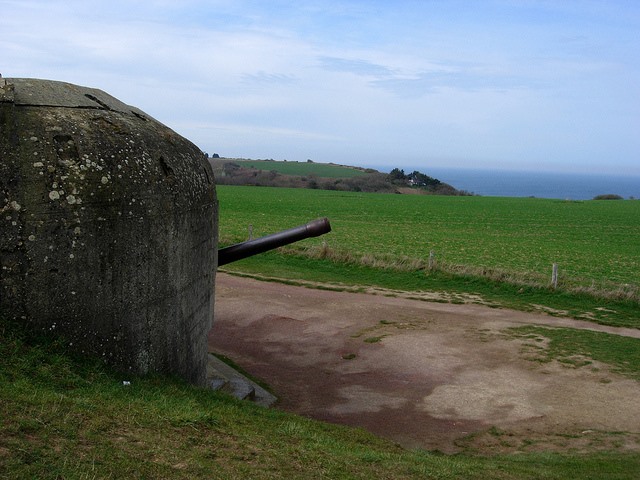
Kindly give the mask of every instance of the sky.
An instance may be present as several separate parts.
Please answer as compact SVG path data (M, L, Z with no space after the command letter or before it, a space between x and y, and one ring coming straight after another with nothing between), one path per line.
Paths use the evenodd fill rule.
M576 171L584 173L640 175L640 3L636 0L551 0L417 1L301 0L297 2L245 0L109 0L0 0L0 73L4 77L46 78L97 88L139 108L195 143L205 152L226 157L327 162L387 169L394 167L427 172L433 167L552 171Z

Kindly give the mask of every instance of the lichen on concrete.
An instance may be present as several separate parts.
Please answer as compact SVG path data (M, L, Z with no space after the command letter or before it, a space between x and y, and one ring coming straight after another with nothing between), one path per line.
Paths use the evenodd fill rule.
M120 368L141 373L160 371L175 373L195 383L202 383L206 366L206 334L212 321L217 240L217 203L211 168L198 147L144 113L98 90L60 82L30 79L0 79L0 263L0 300L3 313L47 331L52 325L77 349L96 353Z

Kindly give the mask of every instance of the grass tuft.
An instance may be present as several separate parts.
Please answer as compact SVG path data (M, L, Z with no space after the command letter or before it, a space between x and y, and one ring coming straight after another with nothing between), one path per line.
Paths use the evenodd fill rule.
M383 336L377 336L365 338L364 341L366 343L377 343L381 341L384 337L386 335L381 335Z
M544 348L526 343L527 351L536 354L530 358L535 361L546 362L556 360L565 365L574 368L590 367L596 361L609 365L613 372L619 373L640 381L640 339L587 330L580 330L564 328L553 328L533 326L524 326L508 329L516 337L547 344ZM592 372L599 373L599 368L591 368Z

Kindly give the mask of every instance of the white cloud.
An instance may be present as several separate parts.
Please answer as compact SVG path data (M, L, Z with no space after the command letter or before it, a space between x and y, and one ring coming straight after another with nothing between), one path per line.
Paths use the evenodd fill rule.
M128 103L136 105L210 151L236 150L240 156L283 157L332 161L343 152L358 158L399 156L467 159L472 164L489 159L512 163L557 155L558 161L599 160L606 152L626 163L638 162L640 114L634 106L640 93L639 53L635 46L640 8L627 2L581 2L582 8L564 4L492 0L481 5L451 2L320 2L190 1L186 2L152 1L0 1L3 48L0 69L3 75L51 78L101 88Z

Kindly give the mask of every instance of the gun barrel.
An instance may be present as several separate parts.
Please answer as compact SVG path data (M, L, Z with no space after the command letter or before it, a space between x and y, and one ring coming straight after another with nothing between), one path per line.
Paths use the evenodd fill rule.
M218 250L218 266L222 266L229 263L236 261L283 246L308 238L320 236L331 231L331 227L328 218L322 218L297 227L227 247Z

